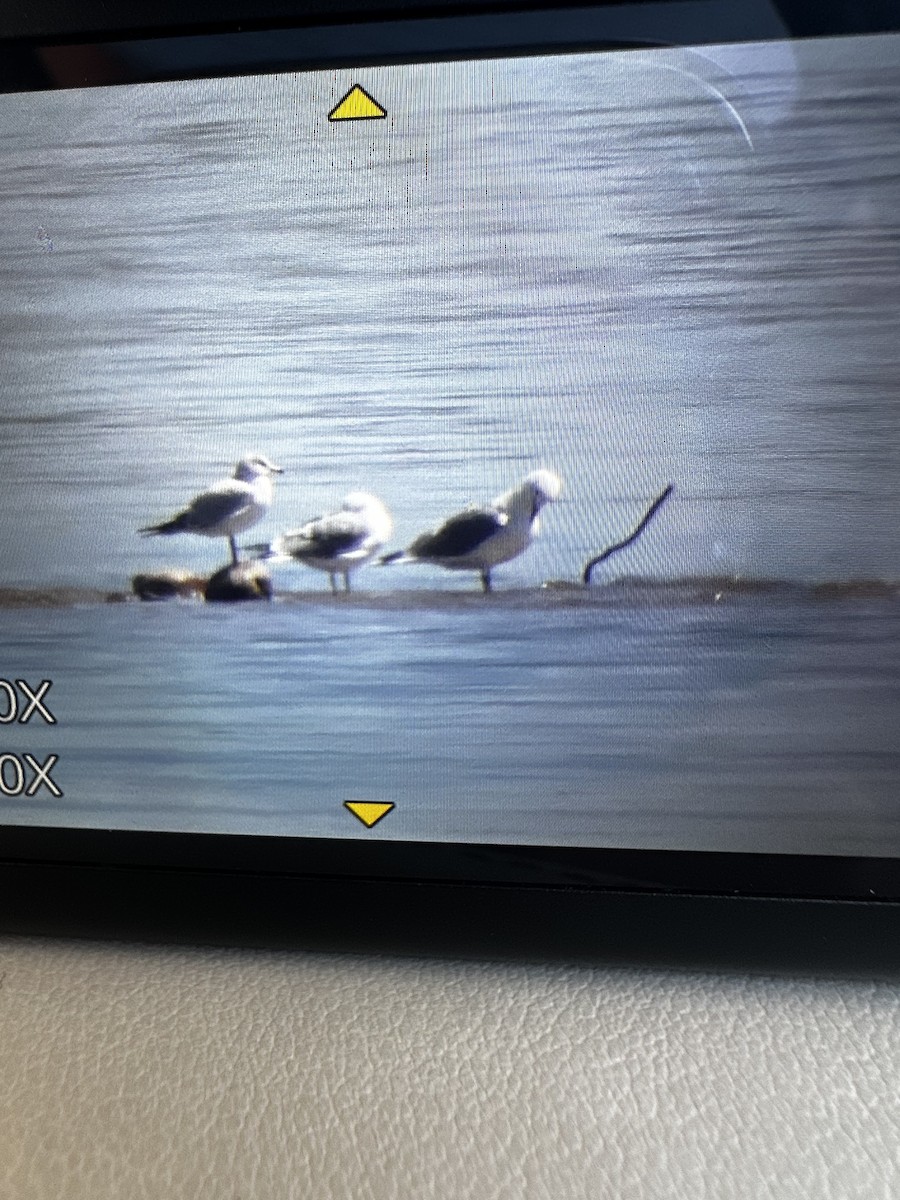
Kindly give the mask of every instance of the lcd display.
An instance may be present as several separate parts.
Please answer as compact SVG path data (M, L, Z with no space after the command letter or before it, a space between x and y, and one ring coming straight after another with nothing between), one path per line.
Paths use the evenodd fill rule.
M900 530L898 38L894 35L327 71L0 96L0 403L4 464L0 479L0 824L479 843L900 856Z

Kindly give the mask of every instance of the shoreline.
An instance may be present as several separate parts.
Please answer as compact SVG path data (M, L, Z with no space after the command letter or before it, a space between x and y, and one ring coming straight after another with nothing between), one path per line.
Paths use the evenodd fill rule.
M397 610L516 608L533 610L567 608L645 608L703 604L718 605L732 599L763 598L822 603L845 600L900 601L900 581L867 578L829 580L812 583L779 579L700 576L669 579L627 577L605 584L586 587L576 581L551 580L535 587L498 589L486 596L477 590L401 589L394 591L357 591L335 595L326 590L277 591L272 602L281 605L345 607ZM117 590L71 585L0 587L0 610L51 609L143 603L131 590ZM204 603L199 595L153 602L179 605Z

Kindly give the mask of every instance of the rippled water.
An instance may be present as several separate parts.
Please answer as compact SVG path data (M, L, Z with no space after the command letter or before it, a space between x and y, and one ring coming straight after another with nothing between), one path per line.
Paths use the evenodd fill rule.
M586 558L624 534L667 481L677 491L642 539L600 578L736 575L810 582L900 576L898 338L900 250L896 38L641 53L373 69L362 81L389 111L386 122L331 126L325 115L353 80L342 72L0 98L1 586L124 589L132 572L171 563L206 572L221 563L221 547L195 538L142 542L135 530L170 513L247 449L261 449L287 467L272 512L253 540L321 511L353 487L378 491L394 511L398 545L468 501L488 499L542 462L563 474L566 490L533 549L497 573L498 586L514 590L577 575ZM322 602L233 612L187 604L3 611L4 675L51 677L66 719L53 731L23 730L44 753L58 749L67 805L5 809L8 820L353 834L334 805L357 794L398 800L398 814L372 834L896 853L897 602L889 596L849 597L824 606L807 596L739 597L724 605L553 604L467 598L472 581L424 567L361 573L362 592L411 594L404 607ZM324 577L286 567L278 586L319 592ZM454 593L456 604L419 603L419 589Z
M341 806L345 799L395 800L399 808L371 836L756 850L890 854L900 846L896 722L900 692L900 604L895 598L803 600L788 595L728 597L721 602L648 604L626 593L619 604L512 592L504 598L372 606L365 598L272 606L122 605L4 612L7 651L28 680L49 672L56 729L29 726L16 737L41 762L52 748L61 757L54 776L67 795L8 807L6 819L110 826L343 836L358 832Z

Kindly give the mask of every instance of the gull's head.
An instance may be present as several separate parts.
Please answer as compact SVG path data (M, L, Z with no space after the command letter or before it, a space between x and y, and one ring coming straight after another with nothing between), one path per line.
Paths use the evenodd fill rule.
M523 490L530 494L532 505L532 520L536 517L545 504L555 501L559 498L562 488L561 480L555 473L547 469L542 468L533 472L527 476L523 483Z
M342 510L352 513L362 514L374 510L383 510L385 506L378 498L372 494L361 491L354 491L345 496L341 505Z
M244 482L250 483L262 477L269 477L283 472L283 468L277 466L263 454L252 454L243 458L236 466L233 477Z
M391 514L383 502L375 495L361 491L354 491L345 496L341 506L342 511L357 515L365 521L372 536L385 543L393 532L393 524Z

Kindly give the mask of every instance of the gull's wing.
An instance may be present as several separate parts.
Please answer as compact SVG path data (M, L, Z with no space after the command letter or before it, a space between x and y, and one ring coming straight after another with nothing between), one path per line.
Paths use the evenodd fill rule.
M233 518L254 503L254 497L247 485L238 480L226 480L194 498L182 515L182 528L187 530L211 528Z
M477 550L483 543L503 529L508 523L508 516L493 509L484 508L468 510L450 518L436 530L421 535L410 545L408 552L411 556L422 558L446 559L463 557Z
M363 547L371 535L368 525L355 514L337 513L310 521L299 529L281 535L272 546L278 553L300 559L308 557L328 559Z

